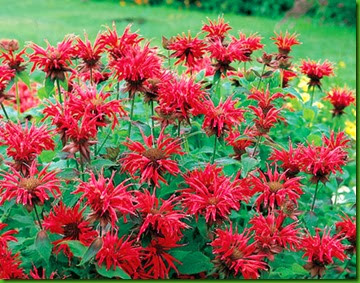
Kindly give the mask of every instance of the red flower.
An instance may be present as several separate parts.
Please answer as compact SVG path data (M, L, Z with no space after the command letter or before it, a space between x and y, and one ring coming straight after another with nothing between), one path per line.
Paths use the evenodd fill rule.
M274 107L270 108L269 110L265 112L261 107L257 107L250 105L249 107L254 113L256 117L254 120L256 129L257 130L256 135L259 136L267 135L267 134L274 125L274 124L278 122L278 120L285 120L279 114L281 110L282 109L277 109Z
M25 48L20 51L17 53L13 52L16 51L11 49L7 49L3 48L7 51L6 52L2 51L0 57L1 58L3 58L3 64L5 64L11 69L18 73L25 70L26 68L27 67L23 64L25 61L23 57L23 54L24 56L26 50ZM0 48L2 47L0 42Z
M72 240L79 240L84 246L89 246L97 235L97 232L93 230L89 226L89 222L85 221L82 214L86 207L80 210L80 204L78 203L72 208L66 206L61 202L59 205L55 206L48 216L45 217L43 223L44 228L55 234L59 234L63 236L63 238L53 242L54 248L55 253L60 253L58 252L63 251L66 256L71 259L73 255L68 245L63 241Z
M337 222L336 225L336 230L339 237L344 237L351 243L350 247L346 249L352 253L356 253L356 217L352 217L350 218L347 214L342 217L342 221Z
M30 270L30 273L29 273L32 278L32 279L39 280L54 279L54 277L56 274L56 272L52 272L49 277L50 278L46 278L46 270L45 268L41 268L41 270L40 275L38 269L37 270L36 266L33 266L33 270ZM40 271L40 268L39 269Z
M157 237L152 239L149 245L142 250L142 258L143 274L140 274L140 278L145 279L168 279L170 270L173 269L178 273L175 263L182 263L167 252L172 249L181 246L175 242L177 242L177 238L173 238L167 237L163 238L161 237Z
M230 215L232 209L239 210L241 201L247 202L251 193L246 186L243 187L240 180L231 181L230 178L223 175L222 168L215 165L207 164L204 169L197 169L184 175L184 180L188 187L182 191L183 206L187 208L187 213L194 215L197 219L199 215L204 215L207 223L220 223Z
M280 54L287 55L291 50L291 48L292 46L301 44L302 43L297 40L298 34L294 33L295 34L291 34L286 31L285 35L281 34L283 33L281 31L278 35L275 31L275 37L271 37L271 39L275 41L275 45L279 46L278 47L278 50Z
M193 68L197 63L197 61L201 59L205 52L206 45L204 41L196 37L192 38L189 31L187 37L185 33L181 35L176 36L176 38L172 39L171 42L167 47L170 51L171 50L175 51L171 55L171 57L179 59L175 63L175 65L179 64L183 61L186 67Z
M113 25L113 31L108 26L106 32L100 35L99 44L104 45L106 50L109 52L112 57L112 59L116 60L124 56L128 49L138 45L139 42L143 40L137 33L130 33L131 24L127 25L125 29L124 28L124 33L119 37L116 30L115 22Z
M135 178L139 177L134 175L138 172L140 173L140 183L146 183L154 185L156 187L160 187L159 180L166 184L166 181L163 176L167 172L175 176L176 174L180 173L178 166L176 161L170 159L171 156L176 154L181 155L185 154L181 151L180 140L178 139L174 139L166 135L165 136L162 130L156 142L155 147L153 147L154 142L154 138L152 135L147 137L142 133L145 146L140 143L129 140L123 144L132 152L126 154L120 161L122 165L122 170L130 173Z
M0 245L0 278L3 279L27 279L27 275L25 274L23 269L20 266L22 262L19 260L20 253L13 255L11 253L5 246Z
M283 213L276 215L273 213L265 217L261 214L252 218L249 223L252 224L251 230L255 232L254 240L255 240L258 250L262 253L266 255L269 260L274 260L274 255L280 253L284 249L289 249L292 251L296 251L300 244L299 231L295 222L288 225L284 227L284 221L286 217Z
M7 200L15 199L16 203L20 203L27 206L40 205L44 204L44 201L50 199L49 193L51 193L56 200L61 194L59 181L56 177L57 171L53 171L47 172L48 165L39 172L37 163L35 159L29 168L28 174L24 178L20 172L18 172L15 168L11 167L11 173L7 172L0 174L4 178L0 181L0 185L2 189L0 204L1 205Z
M118 220L118 214L123 215L125 220L126 214L134 214L133 196L127 190L127 188L132 185L130 183L126 184L127 180L124 181L115 187L113 184L113 179L115 174L115 170L110 178L105 178L103 174L99 174L97 180L93 172L90 172L90 178L88 182L81 182L73 194L82 193L79 202L86 198L86 205L90 206L92 212L88 218L91 223L99 219L101 225L105 227L109 223L111 223L112 227L116 227L116 223Z
M247 98L252 99L258 102L258 106L263 109L264 114L268 114L267 113L270 109L274 107L271 103L275 100L279 98L283 98L285 94L279 93L271 94L269 90L269 87L267 87L266 91L256 90L258 89L254 88L251 90L251 94Z
M117 232L115 233L108 232L102 239L103 243L101 248L96 256L97 263L100 267L104 263L106 266L107 271L112 267L114 271L118 267L119 267L131 276L134 276L137 270L140 266L140 247L134 245L134 240L125 239L125 236L118 238Z
M244 52L246 59L241 61L251 61L251 59L250 57L253 52L257 50L262 49L264 45L260 43L260 42L262 38L261 37L257 35L257 33L249 35L249 37L246 37L246 35L242 33L239 33L239 38L238 42L240 43L240 49L241 47L244 51Z
M355 99L353 91L352 91L346 87L342 88L336 87L331 90L331 91L327 93L327 96L323 99L330 101L334 108L333 111L333 116L339 116L343 114L346 107L355 102Z
M282 77L282 87L284 88L288 86L289 81L298 76L297 75L295 72L294 72L290 70L282 69L280 70Z
M343 262L347 257L344 252L345 248L341 243L342 239L337 236L330 236L330 230L326 230L326 227L322 232L322 236L318 235L321 230L322 229L316 228L316 235L312 237L307 230L307 235L302 239L301 246L304 252L303 257L308 257L307 264L303 267L307 270L311 272L311 276L318 276L319 278L323 276L326 270L326 266L333 263L335 258L336 258Z
M1 103L5 100L10 98L11 97L7 94L5 94L5 91L7 87L11 80L15 77L15 71L6 66L0 66L0 103Z
M245 279L257 279L260 275L258 270L267 270L267 264L263 260L265 255L260 253L256 253L256 244L254 243L249 244L250 237L249 230L244 230L243 234L233 233L231 226L230 229L223 230L217 229L216 232L216 239L212 241L210 245L213 247L213 253L216 254L216 260L220 262L226 269L235 271L235 277L240 272Z
M254 188L255 192L259 192L262 193L258 197L255 202L258 210L260 209L260 205L263 204L264 208L270 208L272 211L276 206L280 207L286 200L292 200L296 204L300 196L303 192L301 188L300 179L299 177L289 178L287 177L285 172L280 174L278 172L276 167L273 173L268 166L268 171L264 174L262 171L258 170L259 174L259 177L252 175L252 181Z
M46 50L32 42L28 47L33 49L35 51L29 55L30 62L33 62L34 64L31 70L32 73L36 68L40 68L46 73L46 77L50 77L51 80L58 80L65 81L65 72L72 71L70 67L71 63L71 58L74 54L74 49L72 45L73 40L73 36L67 36L62 42L58 43L56 47L50 45L46 40L47 46Z
M18 91L20 102L20 113L23 113L30 109L34 108L40 104L40 101L37 96L37 88L38 84L36 83L32 83L30 88L24 83L22 81L18 81ZM11 96L11 101L3 103L6 105L12 105L15 110L17 110L16 95L16 87L17 86L13 85L8 92L9 96Z
M148 191L143 192L136 191L136 201L137 203L135 207L139 212L142 219L142 223L137 237L139 241L142 234L148 231L152 234L168 238L177 237L182 237L182 229L189 228L182 220L186 218L186 216L182 210L175 210L175 207L179 205L178 198L174 196L171 197L167 200L162 200L157 198L154 193L152 194ZM161 205L158 203L161 202Z
M146 91L144 84L146 80L160 76L161 66L161 62L160 57L158 57L156 53L156 49L150 48L148 43L142 48L138 46L130 47L129 46L122 57L117 59L110 62L110 66L114 68L117 79L126 81L126 86L123 92L129 92L129 96L133 97L137 91L138 92L145 93Z
M254 145L255 141L254 138L254 134L252 130L248 127L243 131L242 135L238 130L230 131L225 139L228 145L232 146L235 153L233 156L238 160L241 160L241 156L245 153L246 153L246 148L250 146Z
M344 150L349 147L348 144L350 141L351 140L347 139L344 133L345 132L338 132L336 135L334 131L330 131L330 137L328 138L324 135L322 136L322 140L324 144L324 146L328 147L331 150L335 150L333 149L339 148L343 150L346 155L346 153Z
M186 120L189 124L190 120L189 115L191 114L195 116L201 114L201 104L206 94L202 89L200 84L194 82L191 78L187 78L183 76L179 79L174 78L163 82L159 86L158 94L159 104L157 111L161 115L174 115L179 121ZM166 126L168 122L163 120L163 124Z
M202 106L202 112L204 113L205 117L202 128L203 128L208 136L214 135L215 134L218 138L228 131L231 131L233 127L238 126L244 119L243 115L244 111L243 109L235 108L235 104L239 101L237 99L233 101L231 96L226 99L225 102L220 101L216 108L211 100L205 101Z
M218 17L217 22L216 20L212 21L208 18L208 24L204 24L202 28L203 32L207 33L206 37L213 41L220 39L220 41L223 41L226 36L228 32L228 31L232 29L229 24L224 22L224 18L219 16Z
M3 247L7 247L7 242L12 241L17 241L17 239L12 235L19 233L15 230L10 230L6 231L1 234L0 235L0 246ZM1 230L8 226L8 225L4 223L0 223L0 230Z
M325 76L329 76L334 75L333 71L333 67L331 63L330 62L326 60L322 63L311 60L306 61L304 60L303 59L301 67L300 65L301 73L307 75L310 80L308 84L313 87L318 86L320 88L321 84L320 80Z
M284 149L279 150L274 148L269 158L269 160L273 160L274 162L273 163L281 162L281 163L280 167L284 170L287 177L291 178L297 175L300 171L301 156L299 147L294 149L291 140L289 140L289 148L288 150Z

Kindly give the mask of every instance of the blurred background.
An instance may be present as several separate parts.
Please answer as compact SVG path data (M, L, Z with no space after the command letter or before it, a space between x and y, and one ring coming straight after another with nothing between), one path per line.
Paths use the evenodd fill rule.
M53 44L63 39L65 34L72 33L82 36L85 30L88 34L90 39L94 39L98 32L104 30L104 25L110 25L115 22L119 33L128 23L133 23L132 31L139 30L140 34L152 40L152 45L161 45L161 36L169 37L190 30L193 36L199 32L207 17L214 19L220 14L224 14L225 20L229 22L233 29L231 33L236 36L239 30L247 34L257 32L263 37L263 42L267 45L264 50L271 52L276 50L270 39L274 31L287 31L300 33L300 40L303 44L295 47L292 53L296 62L303 58L317 59L328 59L334 63L337 77L332 79L332 83L341 86L345 84L352 88L356 88L356 1L352 0L119 0L23 0L19 1L9 0L0 0L1 5L0 14L0 22L1 38L16 38L23 44L30 40L45 46L44 39L48 39Z

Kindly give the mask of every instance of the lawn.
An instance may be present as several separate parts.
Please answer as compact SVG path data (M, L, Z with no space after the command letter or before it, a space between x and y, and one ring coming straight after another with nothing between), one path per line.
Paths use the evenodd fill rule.
M165 7L127 6L122 7L116 2L105 1L53 0L24 0L20 1L2 0L2 7L0 11L0 23L1 37L18 39L22 44L28 41L46 44L42 41L47 38L52 44L62 39L65 34L74 33L81 36L85 30L93 39L99 30L115 21L119 31L130 22L134 21L134 29L139 29L141 34L147 38L152 38L154 44L160 44L162 34L168 37L190 29L193 35L200 29L206 17L215 18L217 14L174 9ZM249 17L231 14L225 14L225 19L230 22L234 33L238 30L246 33L259 32L264 38L264 43L268 45L267 51L276 51L268 37L272 36L274 30L278 31L283 30L296 31L301 35L300 40L305 43L294 48L293 56L298 63L300 58L327 59L335 63L337 77L332 80L333 84L341 85L346 84L352 88L356 87L356 28L339 27L329 24L325 26L317 26L304 19L289 21L281 26L278 20L254 17Z

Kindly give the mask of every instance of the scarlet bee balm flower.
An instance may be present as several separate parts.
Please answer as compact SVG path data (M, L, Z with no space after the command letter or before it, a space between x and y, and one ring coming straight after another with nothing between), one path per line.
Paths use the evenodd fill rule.
M334 75L333 71L333 67L331 63L330 62L326 60L322 63L311 60L307 60L307 61L303 60L301 65L300 67L301 73L307 75L310 80L308 84L309 84L309 87L314 87L316 86L321 87L321 79L326 76L330 76Z
M291 48L292 46L301 44L302 43L297 40L298 34L294 33L294 34L287 33L289 32L287 30L286 32L283 36L283 34L281 31L278 35L275 31L275 37L271 37L271 39L275 41L275 43L278 47L279 53L285 55L287 55L291 50Z
M350 105L355 102L355 99L353 91L352 91L346 87L342 88L336 87L331 90L331 91L327 93L327 96L323 99L330 101L334 108L333 111L333 116L340 116L344 113L344 109Z

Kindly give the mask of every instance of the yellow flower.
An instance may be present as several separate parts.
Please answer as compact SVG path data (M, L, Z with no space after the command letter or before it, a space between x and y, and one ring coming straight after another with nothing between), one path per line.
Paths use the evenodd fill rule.
M304 93L300 93L302 99L304 103L305 103L310 100L310 94L309 94L305 92Z
M122 7L126 6L126 2L122 0L121 0L119 4L120 4L121 8Z
M339 63L338 64L340 68L346 68L346 63L343 61L339 61Z
M356 140L356 125L355 123L348 120L346 120L345 123L345 133L349 135L352 139Z
M314 105L318 108L320 109L324 107L324 105L320 102L316 102L312 104Z
M300 88L305 92L309 91L308 90L308 86L309 78L306 76L302 76L300 79L298 86Z

